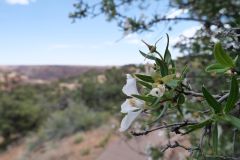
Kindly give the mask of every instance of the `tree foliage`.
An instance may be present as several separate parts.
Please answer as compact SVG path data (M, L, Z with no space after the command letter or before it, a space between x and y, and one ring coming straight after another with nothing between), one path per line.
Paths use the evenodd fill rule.
M239 0L197 0L154 0L150 1L146 0L99 0L94 2L85 0L81 0L74 4L75 10L68 17L75 19L82 19L88 17L96 17L101 15L105 16L107 21L115 21L125 34L128 34L134 32L143 32L152 30L156 26L161 23L168 25L169 29L173 28L175 23L182 21L192 21L201 23L201 27L193 37L184 37L174 46L180 48L180 51L189 54L211 53L211 49L216 39L224 41L224 44L228 44L227 48L231 48L231 51L239 50L240 30L236 28L240 26L240 11L239 13L240 4ZM186 13L176 16L169 16L170 11L174 11ZM160 8L162 6L168 6L168 11Z

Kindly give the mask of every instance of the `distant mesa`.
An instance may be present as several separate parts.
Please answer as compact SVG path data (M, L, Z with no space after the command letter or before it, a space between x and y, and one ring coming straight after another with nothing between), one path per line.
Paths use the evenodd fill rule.
M33 65L35 66L27 65L22 65L18 66L0 66L0 73L3 72L14 72L18 74L27 76L30 79L52 80L58 80L63 78L67 78L77 76L83 73L91 70L102 71L103 71L111 67L99 66L74 66L54 65Z
M49 65L47 66L0 66L0 90L10 91L18 85L31 84L48 84L53 81L56 81L62 79L78 76L88 71L94 70L95 71L102 72L108 68L110 67L86 66L53 66ZM79 84L69 84L61 83L60 88L65 88L71 90L75 89L75 88L79 87Z

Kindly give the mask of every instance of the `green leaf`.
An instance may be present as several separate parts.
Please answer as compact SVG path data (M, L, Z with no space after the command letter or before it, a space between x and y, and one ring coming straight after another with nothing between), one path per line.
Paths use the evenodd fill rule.
M230 115L225 115L224 118L226 121L230 123L237 128L240 129L240 119Z
M147 75L139 74L135 74L136 77L141 80L147 82L154 83L154 81L152 77Z
M169 38L168 34L166 34L167 36L167 44L164 55L164 61L168 64L172 63L171 62L171 56L170 52L168 48L169 48Z
M177 104L180 105L184 103L185 102L185 98L183 94L179 94L178 98L177 99Z
M182 117L184 117L183 112L180 105L177 105L175 106Z
M166 85L172 88L176 88L179 84L180 80L172 80L168 82L167 81Z
M212 137L213 147L213 151L216 156L218 152L218 132L217 123L214 123L213 128Z
M239 94L239 88L237 78L234 76L233 75L231 82L231 86L229 95L227 101L226 105L224 109L224 113L228 113L234 108L235 104L238 100Z
M212 64L208 66L205 70L207 72L208 72L223 73L230 69L230 67L226 67L218 63L214 64Z
M216 60L221 64L226 67L234 67L234 63L232 59L224 50L221 45L221 43L216 43L214 47L214 55Z
M163 78L165 76L168 75L168 68L166 62L163 61L159 59L156 59L155 61L158 66L160 66L160 71Z
M211 108L212 106L212 108L216 114L221 112L221 104L218 102L217 101L208 91L205 87L202 87L203 96L204 96L207 102L210 106Z
M203 128L203 127L212 123L212 119L208 119L200 123L193 125L188 126L187 129L188 127L187 133L189 133L198 129Z
M161 80L163 83L167 83L172 80L173 80L174 76L175 77L177 76L174 74L170 74L172 75L168 75L161 78Z
M180 78L184 78L186 73L188 70L188 66L186 64L183 70L182 70Z
M236 65L239 57L238 55L233 59L235 60L233 60L235 65Z
M167 64L171 64L171 54L169 50L167 48L167 50L164 56L164 60Z
M155 102L157 98L153 96L149 96L137 95L133 94L132 97L134 97L138 99L142 100L146 102L149 102L154 103Z
M140 81L136 81L143 86L144 86L149 89L151 90L152 89L152 85L146 82L139 80Z
M151 60L155 60L157 58L148 54L146 54L143 52L139 50L140 54L144 57Z
M171 64L173 68L175 68L175 64L173 60L171 60Z

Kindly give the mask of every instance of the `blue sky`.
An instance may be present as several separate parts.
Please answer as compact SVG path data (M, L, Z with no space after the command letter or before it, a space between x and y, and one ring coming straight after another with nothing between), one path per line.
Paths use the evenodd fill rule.
M140 40L143 39L148 42L153 43L161 37L165 37L159 42L158 46L160 50L164 48L166 43L165 33L169 33L171 45L179 39L179 35L183 34L190 37L200 25L192 22L179 23L173 26L173 31L169 32L164 24L158 26L154 32L148 32L140 35L132 34L122 38L123 34L114 22L106 22L104 17L99 17L95 19L85 19L74 23L68 18L68 14L73 10L72 4L77 1L73 0L36 0L32 1L28 0L0 0L0 65L35 65L44 64L75 65L120 65L134 63L145 63L144 58L139 55L138 50L148 51L147 50ZM179 11L170 10L168 15L172 15L178 14ZM180 55L177 50L173 50L174 57L175 57Z

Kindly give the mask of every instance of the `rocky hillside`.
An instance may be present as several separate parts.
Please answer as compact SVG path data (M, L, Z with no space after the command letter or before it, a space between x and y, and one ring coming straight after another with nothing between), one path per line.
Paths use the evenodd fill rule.
M35 79L50 80L54 80L71 77L80 75L81 74L88 71L92 70L99 71L103 71L110 67L100 66L72 66L52 65L42 65L44 66L38 65L33 65L35 66L27 65L19 66L0 66L0 72L15 72L19 74L27 76L30 79Z

